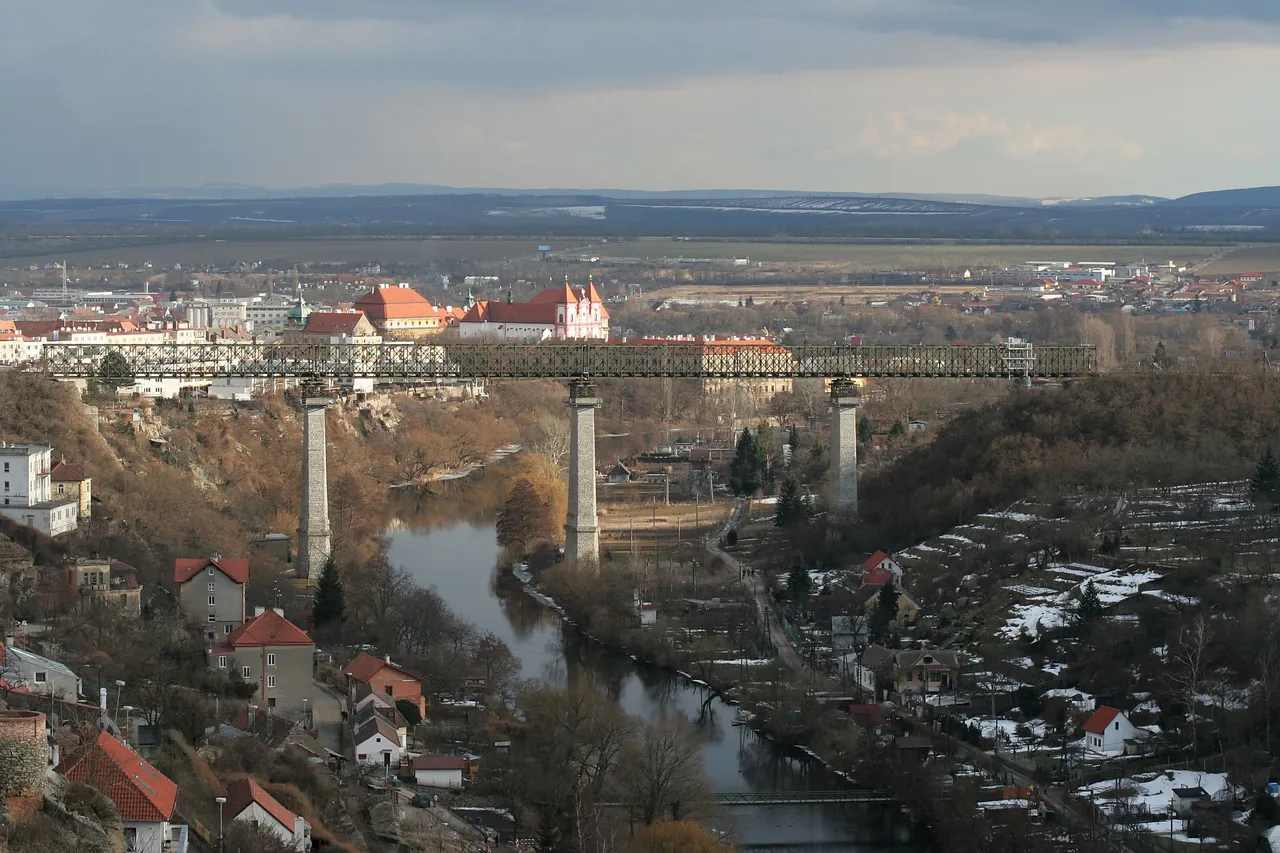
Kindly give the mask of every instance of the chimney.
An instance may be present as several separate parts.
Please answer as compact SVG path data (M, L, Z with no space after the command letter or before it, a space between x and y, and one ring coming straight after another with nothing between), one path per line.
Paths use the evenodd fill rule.
M100 709L105 715L108 709L107 689L104 687L99 688Z
M248 707L247 718L248 724L251 729L256 720L257 705L249 705Z
M275 607L271 609L279 616L284 617L284 612L282 608Z
M391 656L388 654L384 656L384 660L386 664L391 664Z
M264 614L265 608L261 606L255 606L254 616L255 618Z

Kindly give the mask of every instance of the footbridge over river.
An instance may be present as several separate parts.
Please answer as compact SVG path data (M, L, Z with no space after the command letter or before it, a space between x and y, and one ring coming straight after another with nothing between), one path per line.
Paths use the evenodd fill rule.
M320 570L329 554L325 422L326 388L353 379L369 379L386 384L478 379L552 378L570 380L571 445L565 553L572 560L596 560L598 552L594 410L601 404L595 380L619 378L688 378L714 380L809 378L831 380L832 434L830 441L835 511L851 516L857 513L857 408L861 401L853 379L887 377L950 379L1004 378L1022 381L1081 377L1097 372L1094 346L1036 346L1012 338L1002 345L962 346L914 345L841 345L785 346L773 344L713 345L697 341L650 344L606 343L476 344L385 341L373 344L207 342L160 344L46 342L40 360L29 367L62 378L131 381L147 378L284 378L304 383L304 461L298 573L306 577Z

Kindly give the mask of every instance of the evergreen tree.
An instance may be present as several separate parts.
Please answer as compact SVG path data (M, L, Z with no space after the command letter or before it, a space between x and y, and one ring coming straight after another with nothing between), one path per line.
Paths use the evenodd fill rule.
M131 367L125 357L118 350L111 350L104 357L97 371L97 380L100 385L111 388L114 396L118 391L120 387L131 386L135 383L135 378Z
M784 480L780 493L775 516L775 525L781 527L785 527L808 520L812 515L812 506L811 499L801 492L798 482L793 476L789 476Z
M1085 585L1079 596L1076 612L1076 621L1083 624L1089 624L1100 619L1104 611L1104 606L1091 579Z
M1156 346L1153 359L1153 364L1156 369L1163 369L1169 366L1170 362L1165 346L1161 340Z
M800 439L797 427L792 425L789 432L788 443L792 453L793 454L799 449Z
M754 307L755 304L752 296L748 296L746 299L745 306L748 307Z
M788 589L793 600L799 600L805 598L811 593L812 581L803 561L797 561L793 566L788 575Z
M895 421L890 428L889 435L892 437L899 437L905 435L906 430L901 421Z
M1280 492L1280 462L1269 445L1261 457L1251 481L1251 486L1254 492L1264 496L1273 496Z
M335 563L331 557L325 563L319 578L313 602L313 619L317 630L329 627L340 627L345 620L345 600L343 586Z
M890 627L898 615L898 592L892 579L883 584L876 597L876 603L870 619L870 626L872 637L876 642L883 642L889 634Z
M954 326L948 325L946 328L944 335L946 340L951 341L955 341L959 336Z
M744 428L738 440L735 450L735 455L730 466L730 487L736 495L751 495L761 486L760 463L761 455L756 439L748 428Z
M872 439L873 432L870 419L864 417L858 420L857 427L857 440L859 444L868 444Z

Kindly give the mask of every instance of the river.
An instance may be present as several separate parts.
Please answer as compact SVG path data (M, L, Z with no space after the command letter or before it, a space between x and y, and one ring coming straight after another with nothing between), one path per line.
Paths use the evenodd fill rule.
M443 522L426 500L408 513L421 520L417 523L404 516L386 532L390 561L410 572L420 585L435 587L460 616L503 639L520 660L524 677L535 677L559 684L586 678L635 716L651 720L679 712L701 732L707 775L717 792L765 792L785 790L830 790L840 784L820 762L773 745L743 727L732 726L735 709L717 699L704 707L705 689L663 672L637 665L632 661L579 638L553 611L526 595L501 564L492 517L483 512L461 519L447 509L442 514L457 519ZM734 838L745 850L760 851L788 849L840 853L901 847L906 832L895 807L858 805L742 806L723 810Z

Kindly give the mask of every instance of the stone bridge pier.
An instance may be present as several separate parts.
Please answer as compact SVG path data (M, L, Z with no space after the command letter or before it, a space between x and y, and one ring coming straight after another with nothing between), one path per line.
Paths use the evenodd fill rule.
M334 401L323 397L318 389L307 389L304 393L303 410L304 424L302 478L302 502L298 535L298 552L295 568L296 576L310 579L318 577L331 553L331 533L329 521L327 483L326 411Z
M596 497L595 409L600 405L596 385L583 381L574 381L570 386L567 404L570 411L570 455L567 518L565 529L565 557L569 562L594 561L598 560L599 534Z
M858 512L857 431L857 407L861 404L859 393L854 383L848 380L837 380L831 384L831 404L833 412L832 436L830 449L832 470L833 500L835 510L838 515L857 518Z

